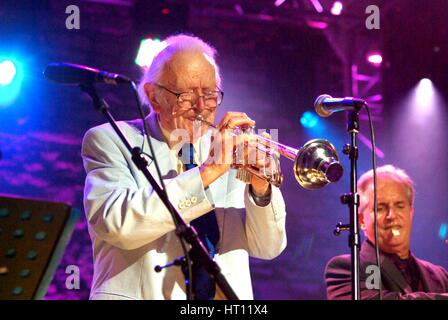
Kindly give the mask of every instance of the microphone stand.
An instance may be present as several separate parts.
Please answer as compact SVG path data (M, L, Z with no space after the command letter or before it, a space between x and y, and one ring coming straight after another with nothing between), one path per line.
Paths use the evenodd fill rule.
M114 130L132 155L132 160L139 169L145 176L161 200L172 216L175 226L176 234L186 240L192 246L192 250L198 253L192 256L194 264L205 266L207 271L215 280L227 299L232 300L238 300L237 296L223 275L219 266L209 255L207 250L200 240L195 229L185 222L175 207L171 203L165 190L161 188L157 182L152 176L147 168L148 164L145 158L141 154L141 149L137 147L132 148L126 138L117 125L115 120L109 110L109 106L105 100L99 97L97 90L92 84L80 84L81 90L87 93L92 99L95 109L103 114ZM190 281L192 279L187 279L186 283L187 287L187 292L189 292L188 287L192 285ZM176 260L174 264L178 264ZM190 299L192 297L186 297Z
M351 249L351 274L352 300L361 300L360 289L360 259L359 255L361 246L360 242L358 209L359 205L359 195L357 192L357 164L358 156L357 135L359 132L359 111L362 106L358 106L352 111L348 111L347 130L350 135L350 144L346 144L343 148L343 153L349 156L350 162L350 192L343 194L340 198L342 204L345 204L349 206L350 221L349 225L338 223L334 232L335 235L339 235L341 231L349 231L349 237L348 242Z
M350 224L349 245L351 249L352 293L352 300L360 300L360 259L359 255L360 251L360 242L358 209L359 205L359 195L357 192L357 162L359 153L357 143L357 135L359 132L359 116L358 111L348 111L347 130L350 134L351 142L348 153L350 161L350 194L343 196L343 200L348 200L344 203L349 206L350 216Z

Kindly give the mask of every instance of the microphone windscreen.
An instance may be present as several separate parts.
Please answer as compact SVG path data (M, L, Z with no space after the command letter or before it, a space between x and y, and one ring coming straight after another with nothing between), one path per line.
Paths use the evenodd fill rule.
M333 98L331 96L327 94L324 94L317 97L314 103L315 111L319 116L324 117L329 117L332 113L325 108L323 103L325 99L329 98Z
M95 81L95 78L99 71L91 68L79 65L67 63L49 63L44 71L44 75L46 79L54 82L71 85L77 85L81 83L91 83Z

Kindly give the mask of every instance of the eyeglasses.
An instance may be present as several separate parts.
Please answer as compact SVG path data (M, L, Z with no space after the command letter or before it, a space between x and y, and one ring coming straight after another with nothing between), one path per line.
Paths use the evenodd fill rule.
M222 103L224 92L220 90L205 91L203 95L200 95L193 91L189 92L185 92L179 93L173 91L161 85L156 83L155 85L159 87L176 96L178 106L183 110L188 110L192 108L197 105L199 98L204 98L205 109L213 111Z

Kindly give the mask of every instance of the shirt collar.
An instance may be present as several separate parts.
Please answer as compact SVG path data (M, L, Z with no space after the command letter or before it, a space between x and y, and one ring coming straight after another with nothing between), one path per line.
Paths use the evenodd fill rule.
M389 253L385 252L380 249L381 254L391 259L395 262L396 261L407 261L411 262L414 259L411 251L409 251L409 255L408 258L404 259L402 259L397 255L393 253ZM370 244L372 247L376 247L375 246L372 241L371 241L368 239L365 241Z
M170 149L168 143L165 141L163 132L164 130L161 126L159 122L157 114L155 112L151 112L146 118L150 131L152 138L156 139L161 142L165 144L174 158L178 158L178 154L183 145L176 144L173 149ZM208 150L210 146L210 139L212 131L208 130L203 136L198 139L193 143L194 153L195 162L199 164L206 160L202 158L202 154L208 154Z

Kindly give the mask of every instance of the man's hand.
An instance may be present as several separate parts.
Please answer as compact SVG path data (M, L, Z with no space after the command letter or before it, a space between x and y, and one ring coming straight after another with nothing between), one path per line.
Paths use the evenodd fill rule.
M259 145L262 145L264 150L275 154L278 159L279 155L277 151L274 149L269 148L276 146L271 146L264 140L256 138L252 143L256 153L256 161L255 165L248 164L257 169L261 172L271 172L277 170L277 168L274 168L275 164L272 159L272 157L268 156L265 152L261 152L258 148ZM252 174L250 183L253 191L256 196L261 197L269 195L271 191L270 185L265 178L261 178ZM264 132L260 135L263 137L270 140L272 138L268 133ZM254 152L253 149L249 151Z
M236 136L233 134L233 130L237 127L251 127L255 126L255 121L249 118L246 113L238 112L227 112L217 127L217 130L212 137L210 153L209 157L200 167L201 177L205 187L206 187L228 171L235 162L235 152L238 145L249 143L249 139L254 139L249 135L244 134ZM248 151L245 149L245 156Z
M237 168L251 167L253 169L263 171L271 171L273 165L271 157L267 157L265 152L260 152L258 146L262 142L257 135L240 133L236 137L233 131L236 127L245 128L253 127L256 123L244 113L238 112L228 112L217 127L217 132L213 135L212 140L210 155L206 162L200 167L201 175L203 182L206 187L226 172L232 167ZM263 178L252 175L250 182L253 191L255 195L260 197L269 195L271 191L270 184ZM269 134L263 132L262 136L268 139L272 139ZM264 144L264 149L273 152L269 145Z

